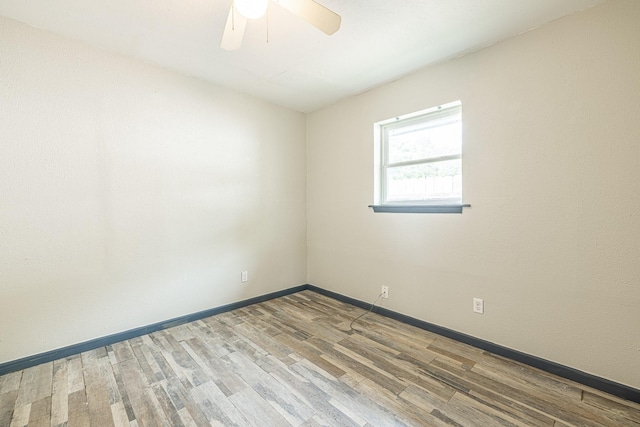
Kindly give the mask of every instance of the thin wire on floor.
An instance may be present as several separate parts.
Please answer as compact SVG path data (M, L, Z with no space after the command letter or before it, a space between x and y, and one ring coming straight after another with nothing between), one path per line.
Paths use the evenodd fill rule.
M373 309L376 304L384 294L385 293L380 293L376 299L371 305L370 309L366 312L353 319L350 324L349 329L358 332L363 332L360 330L356 330L358 329L353 328L353 325L356 321L372 312Z

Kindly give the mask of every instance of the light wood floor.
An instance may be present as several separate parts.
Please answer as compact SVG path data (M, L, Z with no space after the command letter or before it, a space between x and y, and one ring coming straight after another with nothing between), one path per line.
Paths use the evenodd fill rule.
M309 291L291 295L130 340L0 377L0 427L15 426L263 426L517 426L640 426L640 406L401 323L372 313L354 325L359 332L349 330L351 319L365 311Z

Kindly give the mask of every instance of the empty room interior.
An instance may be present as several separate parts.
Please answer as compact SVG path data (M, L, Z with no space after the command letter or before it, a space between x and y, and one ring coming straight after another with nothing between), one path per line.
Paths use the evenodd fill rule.
M640 426L640 1L634 0L316 0L270 0L257 17L243 9L249 0L34 1L0 0L0 427L58 426Z

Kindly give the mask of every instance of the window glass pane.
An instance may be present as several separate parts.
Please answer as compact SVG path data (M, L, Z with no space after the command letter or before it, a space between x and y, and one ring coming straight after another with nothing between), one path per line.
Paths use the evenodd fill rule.
M461 153L461 116L457 114L443 117L433 120L418 122L404 126L390 129L388 135L388 163L391 164L399 162L437 157Z
M386 186L386 201L390 202L447 199L461 199L462 182L461 165L461 159L416 165L393 167L387 169Z

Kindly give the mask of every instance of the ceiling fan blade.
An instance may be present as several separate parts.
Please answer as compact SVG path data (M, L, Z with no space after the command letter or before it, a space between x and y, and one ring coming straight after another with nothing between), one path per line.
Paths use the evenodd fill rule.
M340 27L341 21L341 17L337 14L329 9L312 0L272 0L276 3L305 20L312 25L329 35L335 33Z
M247 22L247 18L243 16L235 10L233 4L232 4L225 27L220 46L221 48L229 51L238 50L241 46Z

